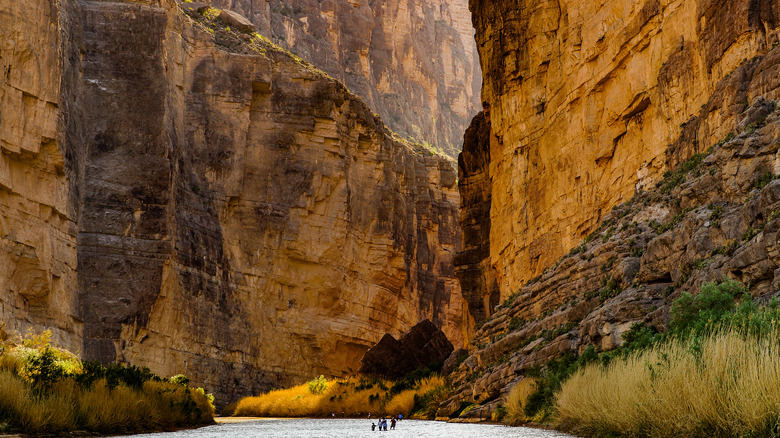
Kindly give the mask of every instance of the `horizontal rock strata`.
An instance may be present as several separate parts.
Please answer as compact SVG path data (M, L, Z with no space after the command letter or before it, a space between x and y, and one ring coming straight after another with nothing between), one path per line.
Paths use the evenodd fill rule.
M490 193L489 255L481 260L468 256L462 269L483 270L483 264L491 267L503 300L531 280L596 228L613 207L631 198L635 192L652 186L665 170L723 138L738 122L742 110L757 97L776 98L778 79L767 71L761 76L735 83L741 100L713 100L720 81L746 61L766 54L779 43L780 4L774 2L697 0L693 1L641 0L593 2L546 0L501 1L470 0L484 79L482 98L490 128L489 146L489 179L484 179ZM669 158L665 151L680 137L681 125L688 141ZM471 165L467 154L462 180L468 180L472 169L482 173L483 166ZM483 301L492 300L492 283L486 282L482 291ZM481 209L481 204L466 205L464 217L471 215L470 208ZM469 187L463 198L479 191ZM686 125L694 116L700 121L693 125Z
M430 144L454 159L461 149L462 137L471 117L478 112L481 80L480 68L467 0L393 0L373 1L339 0L325 1L315 0L210 0L214 6L232 9L250 18L262 32L283 48L290 50L345 84L379 114L388 127L405 137Z
M269 45L264 38L210 16L202 17L194 7L187 14L172 0L130 1L0 1L0 63L2 67L0 125L0 314L13 330L52 328L58 341L88 359L117 360L147 366L160 375L186 373L194 383L216 392L220 403L277 386L299 383L319 374L340 375L356 372L362 354L386 332L397 336L428 317L456 343L460 343L462 304L451 258L460 249L456 176L448 161L394 140L377 115L342 85L307 64Z

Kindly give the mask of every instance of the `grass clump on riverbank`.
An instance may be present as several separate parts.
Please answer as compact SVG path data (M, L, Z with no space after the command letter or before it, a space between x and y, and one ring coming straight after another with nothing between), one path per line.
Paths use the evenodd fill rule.
M181 378L171 381L157 377L147 369L131 366L111 365L106 367L93 362L82 362L69 352L50 346L48 331L41 335L29 337L17 345L9 344L0 345L0 428L26 433L62 433L72 431L83 431L105 433L124 433L181 428L214 423L212 399L201 389L192 389L183 384Z
M328 380L321 376L305 384L287 389L274 390L256 397L248 397L239 401L234 416L285 417L329 417L333 414L348 417L362 417L371 413L373 417L403 414L406 418L415 414L421 417L432 418L440 402L450 389L445 379L437 374L424 377L406 379L396 382L373 378L362 377Z
M727 281L719 284L706 284L698 296L684 295L673 303L668 333L654 335L646 347L612 360L593 360L576 370L561 385L554 398L554 417L560 428L588 436L687 437L709 437L780 436L780 312L776 299L764 307L758 304L740 283Z

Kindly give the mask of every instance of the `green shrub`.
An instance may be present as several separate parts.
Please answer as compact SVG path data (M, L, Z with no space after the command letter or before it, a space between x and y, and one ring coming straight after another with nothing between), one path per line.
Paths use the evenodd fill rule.
M740 298L747 293L747 287L734 280L726 280L720 283L711 282L703 285L699 294L695 295L685 292L672 304L670 314L669 333L677 336L699 335L719 324L736 309L736 299Z
M321 375L315 378L307 383L308 387L310 393L315 395L324 393L328 387L327 379L323 376L325 375Z
M502 404L498 403L495 410L493 412L491 416L491 420L497 422L501 422L505 417L508 411L506 407Z
M178 384L184 386L188 386L190 382L189 378L182 374L178 374L169 378L168 381L171 383Z
M696 154L673 170L667 171L664 175L664 179L660 184L661 189L659 190L664 194L668 194L677 186L686 181L688 174L698 168L702 161L709 153L699 153L701 154Z
M771 172L767 172L761 175L756 181L754 185L756 189L762 189L770 183L779 177Z
M513 331L517 330L521 328L525 325L527 321L525 319L517 317L518 316L513 316L510 320L509 324L508 325L508 329L509 331Z

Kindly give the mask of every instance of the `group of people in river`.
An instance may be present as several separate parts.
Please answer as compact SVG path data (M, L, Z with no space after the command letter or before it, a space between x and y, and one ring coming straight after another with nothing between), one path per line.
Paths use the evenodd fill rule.
M380 431L388 431L388 420L383 417L378 420L378 425L372 422L371 429L373 431L377 430L377 425ZM396 426L397 421L400 421L403 417L400 413L399 415L390 419L390 430L394 430ZM370 418L370 413L369 416Z

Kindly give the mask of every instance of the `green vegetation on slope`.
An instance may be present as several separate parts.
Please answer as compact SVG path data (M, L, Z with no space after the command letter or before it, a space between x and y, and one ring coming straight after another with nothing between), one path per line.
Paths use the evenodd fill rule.
M37 336L29 336L17 345L10 343L0 343L0 431L16 431L26 433L62 433L72 431L83 431L105 433L125 433L171 429L209 424L213 423L213 398L201 389L192 389L186 386L188 379L180 375L168 380L159 378L146 368L113 364L105 367L95 362L82 362L71 353L51 346L49 331Z
M538 421L554 421L562 429L589 436L632 436L643 437L776 436L780 429L780 310L776 299L762 306L747 293L747 288L733 280L705 284L697 296L685 293L672 304L669 330L660 334L653 328L637 325L624 335L624 345L616 350L600 353L591 347L578 357L563 356L549 363L536 374L536 388L522 405L523 412L514 412L511 404L509 418L528 418Z

